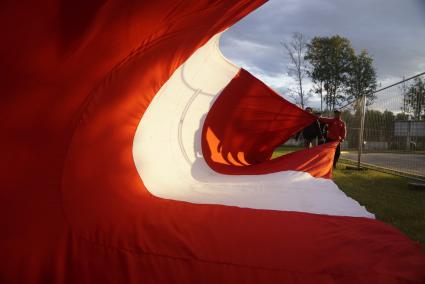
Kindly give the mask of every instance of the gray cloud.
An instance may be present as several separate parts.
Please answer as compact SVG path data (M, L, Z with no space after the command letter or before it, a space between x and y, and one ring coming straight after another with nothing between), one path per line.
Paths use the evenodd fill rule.
M293 32L301 32L308 38L338 34L351 40L353 46L358 53L361 49L365 49L373 56L378 75L378 81L384 85L396 81L404 76L408 76L425 71L425 0L359 0L355 1L331 0L271 0L225 32L222 37L221 48L224 55L235 63L240 65L279 91L286 91L285 84L292 84L286 75L287 58L280 43L289 40Z

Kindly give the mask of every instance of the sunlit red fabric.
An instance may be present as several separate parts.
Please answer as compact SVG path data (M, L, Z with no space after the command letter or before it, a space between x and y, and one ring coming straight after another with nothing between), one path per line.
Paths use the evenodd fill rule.
M242 68L237 75L222 92L208 114L203 129L203 145L204 155L210 167L219 172L229 174L264 174L286 170L294 170L307 172L316 177L323 177L327 178L331 177L334 151L336 144L327 144L314 148L293 153L270 160L274 150L293 135L313 122L317 118L288 102Z
M399 282L422 283L425 278L425 257L420 248L397 230L381 222L364 218L340 217L290 212L245 209L225 206L192 204L153 197L144 186L134 166L131 150L134 133L138 123L155 94L177 67L212 36L230 26L264 2L231 0L213 1L51 1L3 1L0 5L0 26L2 30L2 44L0 48L2 93L1 97L0 122L2 155L0 165L1 198L0 283L286 283L392 283Z

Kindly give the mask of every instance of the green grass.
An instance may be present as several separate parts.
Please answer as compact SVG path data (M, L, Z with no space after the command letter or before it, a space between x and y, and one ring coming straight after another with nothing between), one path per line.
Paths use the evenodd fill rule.
M283 155L294 151L300 150L303 148L296 146L282 146L278 148L277 148L273 154L272 157L272 159Z
M405 233L412 239L420 242L425 249L425 191L416 191L408 189L408 179L406 178L383 173L371 170L360 171L354 170L348 170L343 166L339 165L332 178L342 191L366 207L368 211L374 213L377 219L395 226Z
M334 172L333 179L341 190L367 208L368 211L375 214L376 218L382 221L393 225L402 231L413 240L420 242L423 248L425 248L425 191L416 191L407 189L409 180L406 178L370 170L359 171L346 169L345 165L339 164L337 168ZM281 147L274 154L275 157L291 152L300 148L292 147Z

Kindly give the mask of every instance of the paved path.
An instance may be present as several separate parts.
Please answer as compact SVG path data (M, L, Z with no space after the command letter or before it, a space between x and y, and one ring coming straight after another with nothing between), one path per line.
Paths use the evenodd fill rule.
M423 176L425 177L425 155L417 154L408 154L386 153L367 153L362 155L362 162L402 172ZM341 157L343 158L357 161L357 153L349 153L345 152L347 153L342 153Z

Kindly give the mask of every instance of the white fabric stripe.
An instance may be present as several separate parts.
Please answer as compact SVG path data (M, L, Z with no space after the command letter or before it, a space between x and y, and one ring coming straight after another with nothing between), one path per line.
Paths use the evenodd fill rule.
M305 172L287 171L264 175L242 176L234 176L218 174L209 168L202 156L201 143L202 127L207 113L218 94L240 70L224 58L218 47L220 35L217 35L195 53L185 64L180 67L160 90L149 106L139 124L134 138L133 151L134 160L138 171L147 189L154 195L162 198L202 204L217 204L262 209L305 212L331 215L354 216L374 218L374 216L363 207L340 191L334 182L327 179L315 178Z

